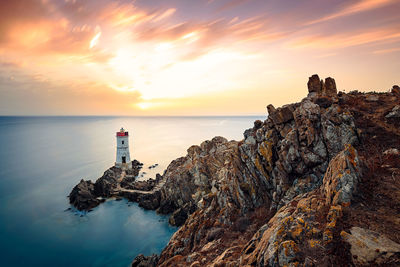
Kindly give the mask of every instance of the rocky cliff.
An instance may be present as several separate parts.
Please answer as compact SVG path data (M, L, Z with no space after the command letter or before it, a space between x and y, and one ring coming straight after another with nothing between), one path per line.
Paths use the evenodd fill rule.
M400 264L400 152L400 88L396 86L388 93L337 93L335 80L331 78L321 80L314 74L308 81L308 96L300 102L279 107L268 106L268 120L256 121L253 128L246 130L242 142L229 141L222 137L216 137L197 146L190 147L186 156L172 162L163 175L165 183L160 190L158 213L172 213L170 224L181 225L159 257L148 259L142 256L135 260L135 266L161 266L369 266L395 266Z

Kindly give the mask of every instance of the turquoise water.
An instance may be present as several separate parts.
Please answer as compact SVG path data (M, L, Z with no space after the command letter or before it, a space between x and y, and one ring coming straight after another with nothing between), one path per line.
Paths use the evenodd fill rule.
M86 214L68 210L69 206L67 196L73 187L81 178L95 180L109 167L115 162L115 134L122 126L130 132L130 145L131 157L145 163L141 179L154 178L156 172L162 173L171 160L185 155L188 147L218 135L237 140L242 139L243 130L252 126L254 120L263 117L67 117L0 117L0 246L1 266L128 266L134 257L140 253L147 255L160 252L177 229L168 225L168 218L146 210L124 200L120 201L110 200ZM146 167L158 162L158 167L151 171Z

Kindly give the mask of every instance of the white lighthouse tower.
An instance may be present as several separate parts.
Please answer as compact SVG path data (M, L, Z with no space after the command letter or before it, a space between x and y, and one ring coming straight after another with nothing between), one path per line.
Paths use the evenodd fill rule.
M116 167L125 168L130 168L131 166L130 162L131 162L130 158L129 147L129 136L128 132L121 128L119 132L116 133L117 145L116 160L115 165Z

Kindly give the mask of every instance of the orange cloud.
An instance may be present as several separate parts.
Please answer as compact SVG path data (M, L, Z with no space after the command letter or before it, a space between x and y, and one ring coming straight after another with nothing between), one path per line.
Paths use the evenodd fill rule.
M395 0L361 0L356 3L352 3L352 4L332 14L322 17L318 19L307 22L305 25L310 25L326 21L332 20L337 18L354 14L382 7L390 4L396 2Z
M379 29L377 30L369 31L356 34L352 33L344 34L337 34L326 36L317 36L319 35L302 37L298 40L291 43L290 47L295 48L308 48L331 49L342 48L354 46L367 44L377 42L383 42L391 40L400 38L400 33L395 29Z
M374 51L373 53L376 54L385 54L389 53L398 52L400 51L400 47L394 47L396 48L383 49Z

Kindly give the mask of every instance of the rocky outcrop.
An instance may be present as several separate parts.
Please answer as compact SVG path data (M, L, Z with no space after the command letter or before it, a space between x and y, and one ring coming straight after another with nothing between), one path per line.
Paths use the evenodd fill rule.
M323 185L320 190L315 190L304 195L299 195L279 210L272 219L259 230L245 247L240 260L241 265L274 266L283 266L291 264L295 266L301 266L312 263L340 265L340 262L330 261L329 257L318 258L333 250L332 243L338 231L337 221L342 217L344 208L350 204L357 182L361 175L360 161L354 148L349 145L331 161L323 179Z
M74 206L79 210L89 210L95 207L101 203L102 201L98 199L95 193L95 184L94 184L90 181L86 181L82 179L79 184L74 187L69 196L70 202L70 203Z
M361 170L360 161L356 150L351 145L347 145L345 150L338 154L335 158L330 161L327 171L324 176L323 184L322 188L327 204L334 205L341 205L346 206L350 205L353 195L356 192L357 186L361 176Z
M400 98L400 87L398 85L394 85L391 91L394 95Z
M321 80L317 74L315 74L310 77L309 76L309 80L307 84L309 93L309 96L331 96L333 97L337 95L337 92L336 83L334 79L330 77L326 78L325 81Z
M159 266L316 266L324 265L337 266L348 265L352 261L351 245L340 235L363 221L363 207L380 201L368 202L362 201L364 206L360 206L360 199L371 197L364 185L376 180L375 176L365 179L374 173L377 159L382 159L383 150L375 151L369 141L379 143L387 149L400 148L400 132L391 121L385 122L384 117L393 110L395 102L392 93L367 95L357 92L346 94L337 91L334 79L328 78L323 81L313 74L308 83L309 95L300 102L277 108L267 105L268 117L264 122L256 121L253 127L244 131L244 140L237 142L218 137L189 148L187 155L172 162L165 172L165 184L161 190L159 213L172 213L170 223L178 225L183 224L160 255ZM384 165L380 164L392 172L392 176L386 175L387 179L394 179L396 186L400 186L395 178L399 173L395 163ZM397 253L391 256L382 263L396 262ZM399 161L392 154L386 153L387 159L394 162ZM382 220L373 219L368 222L380 227ZM369 95L378 96L378 101L367 101ZM374 113L368 112L368 105L375 105ZM400 237L400 225L394 225L398 232ZM400 198L394 201L400 207ZM398 196L392 193L389 197Z
M123 197L129 200L129 201L138 202L140 207L152 210L159 208L160 204L160 190L163 184L164 180L162 176L158 174L156 175L156 179L150 179L146 181L137 181L136 179L143 164L136 160L132 161L132 168L126 169L122 169L114 166L105 171L103 175L93 183L90 181L81 180L79 184L75 186L69 196L70 202L73 206L79 210L90 210L106 200L108 198L114 197L119 198Z

